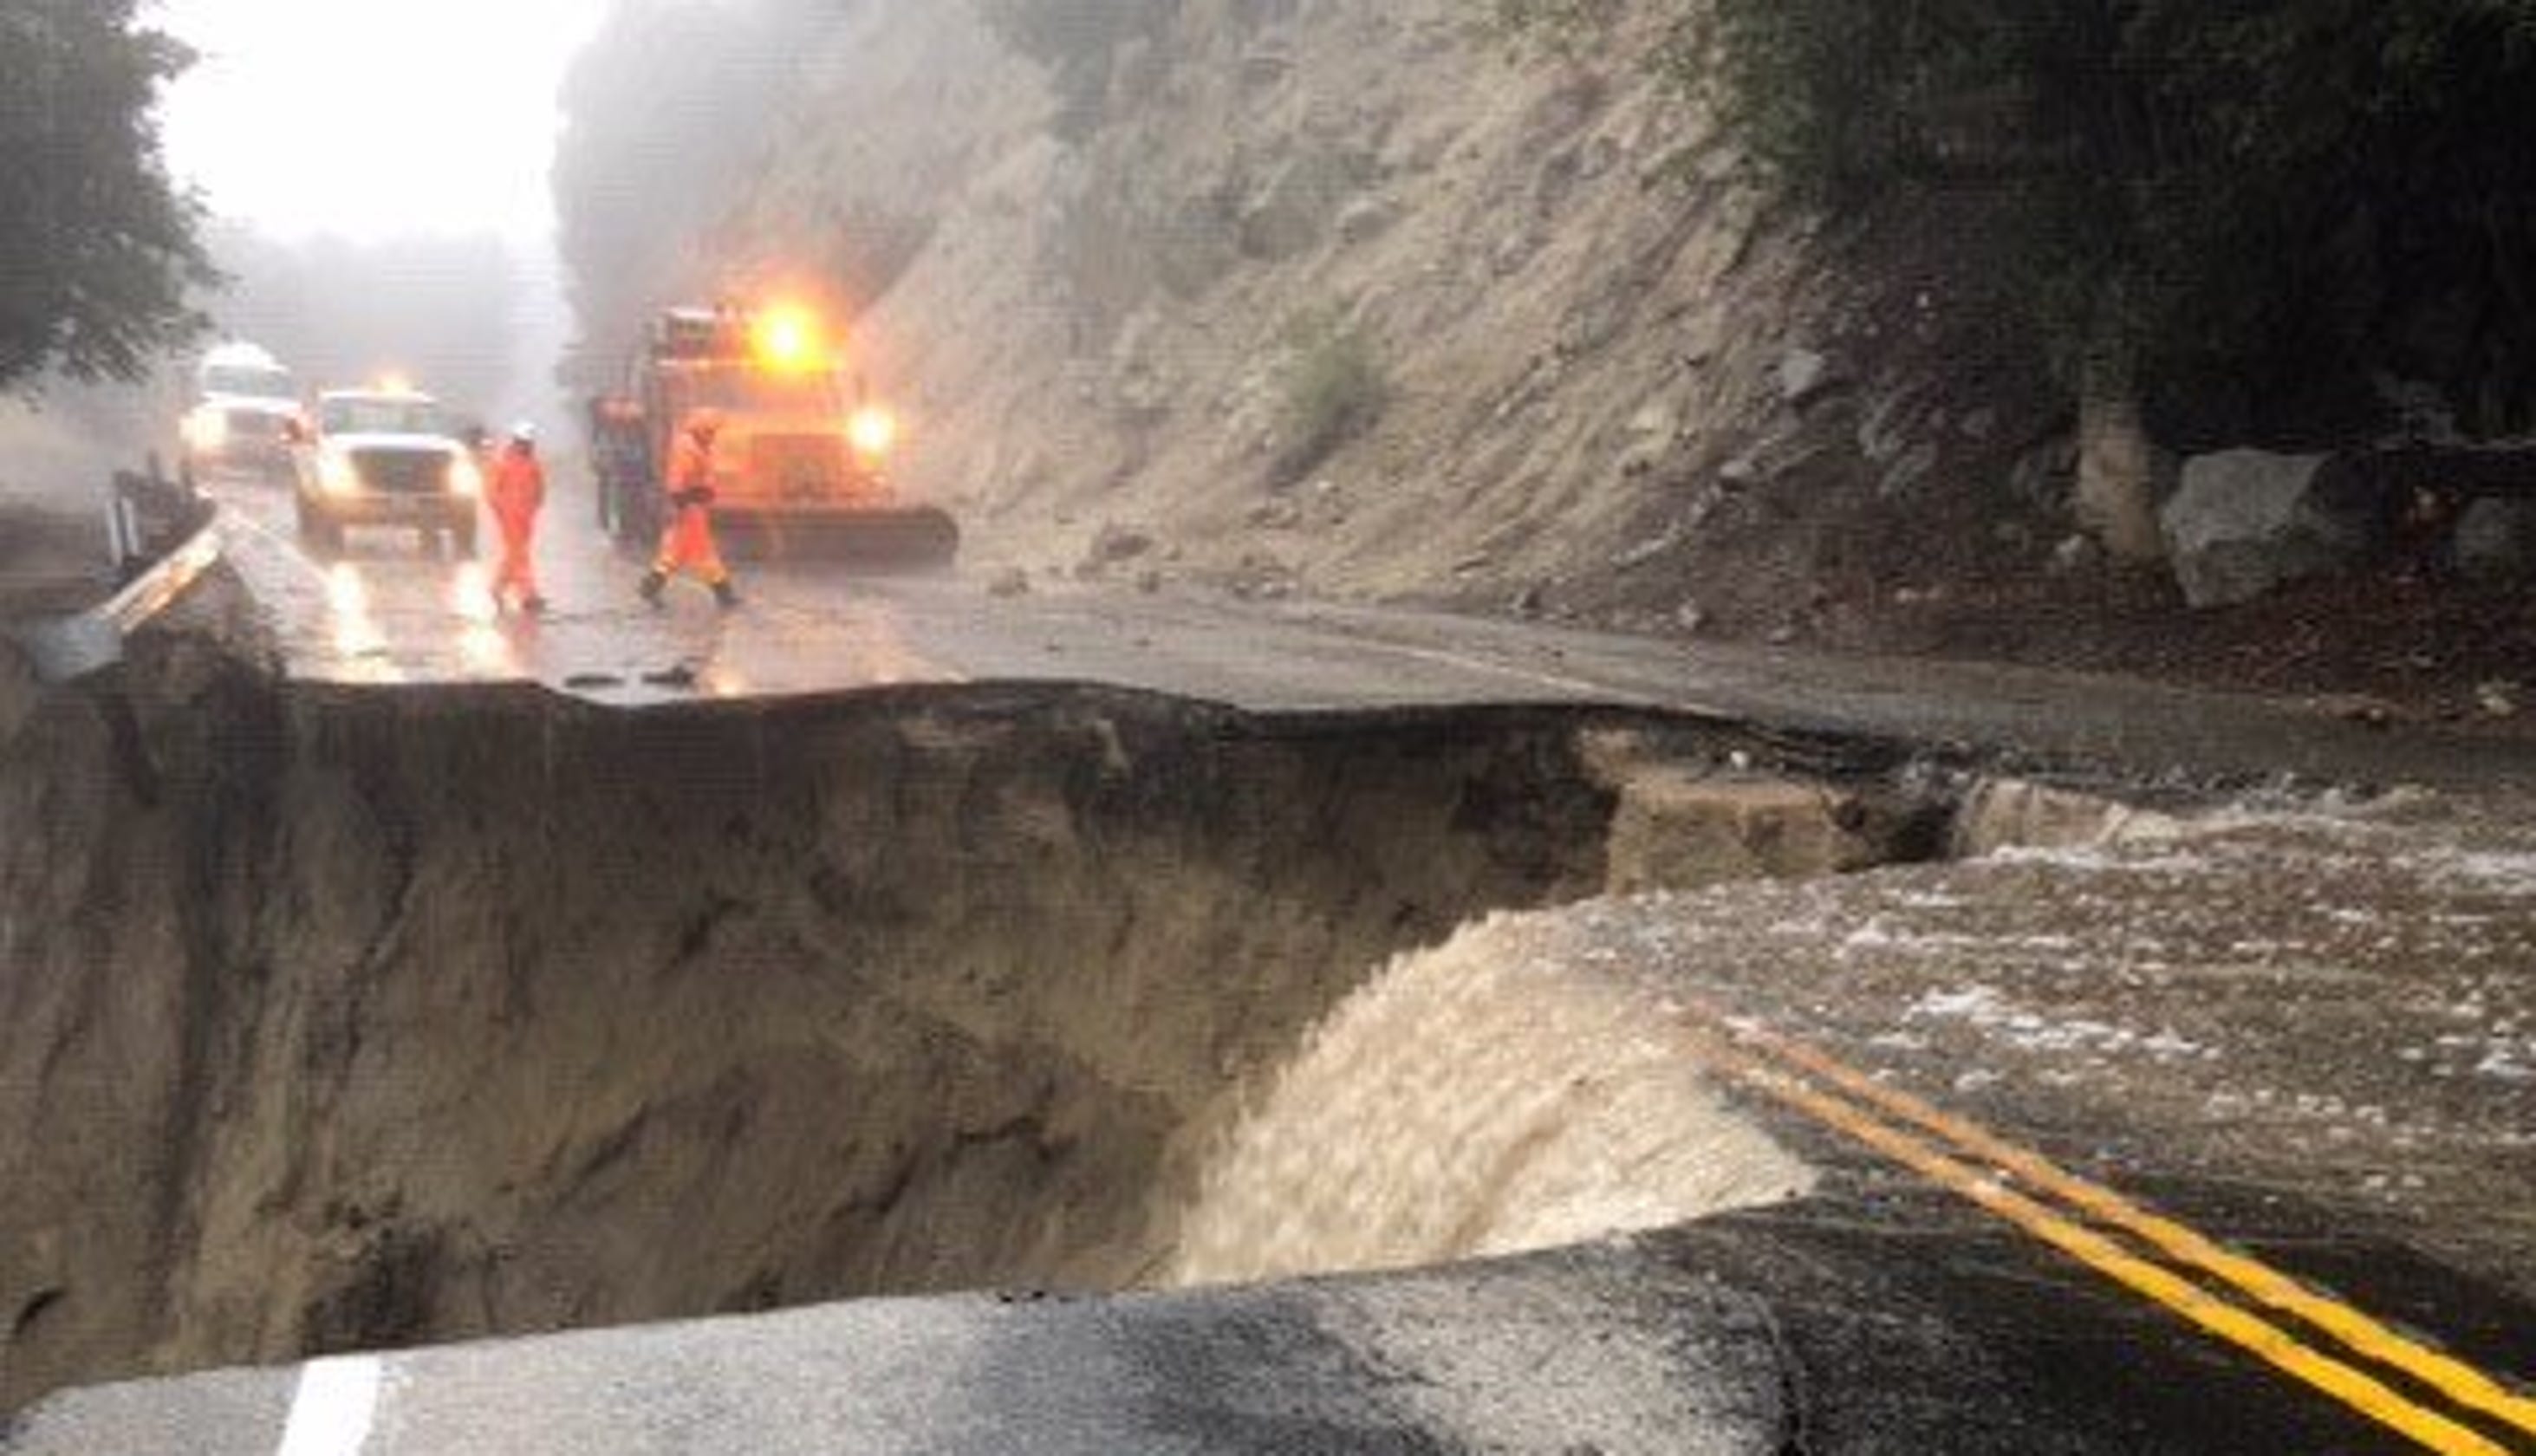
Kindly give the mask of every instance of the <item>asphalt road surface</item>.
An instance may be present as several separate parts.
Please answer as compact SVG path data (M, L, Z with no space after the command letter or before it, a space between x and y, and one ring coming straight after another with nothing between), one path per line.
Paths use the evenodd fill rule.
M388 535L321 564L290 546L279 499L246 498L231 512L230 544L303 677L368 683L529 678L610 704L969 681L1097 681L1275 713L1505 701L1635 704L2257 779L2285 773L2450 784L2463 809L2215 826L2193 837L1718 896L1610 903L1569 914L1574 958L1661 984L1671 1025L1744 1107L1823 1173L1803 1201L1656 1234L1466 1268L1231 1291L1074 1299L1020 1294L860 1304L701 1324L581 1334L76 1392L0 1430L0 1452L817 1451L2280 1452L2536 1453L2536 843L2520 814L2527 756L2471 739L2390 738L2265 704L1993 669L1821 662L1402 612L1080 590L1002 599L956 575L871 579L798 564L746 571L747 606L726 615L698 592L652 611L631 591L638 570L564 518L544 553L555 613L536 623L491 614L476 567L421 558Z
M2136 774L2186 768L2199 776L2536 785L2536 751L2523 744L2417 731L2391 747L2384 733L2287 705L2108 679L1980 665L1832 659L1744 646L1684 643L1412 610L1320 603L1239 601L1187 592L1042 583L1026 596L1002 597L956 571L891 574L814 562L736 562L746 605L727 614L693 584L674 585L663 608L645 607L633 590L643 564L600 538L576 490L559 490L538 551L551 612L535 620L493 611L489 561L450 562L420 550L408 531L355 532L340 556L315 561L293 543L287 492L244 485L227 491L223 534L302 678L374 684L531 679L592 700L630 706L674 699L808 694L915 683L1089 681L1272 713L1478 703L1590 703L1652 707L2124 764Z

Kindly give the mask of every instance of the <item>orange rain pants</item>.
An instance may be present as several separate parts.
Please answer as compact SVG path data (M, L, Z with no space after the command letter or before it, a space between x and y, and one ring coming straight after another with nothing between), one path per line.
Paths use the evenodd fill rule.
M729 574L720 554L712 527L711 507L699 504L677 505L673 497L691 488L710 488L713 475L710 452L690 434L682 434L677 442L666 480L666 490L672 498L670 520L663 538L652 572L665 580L683 571L718 591L729 584Z
M700 505L674 506L672 519L664 535L653 570L664 579L683 571L693 575L707 586L718 588L727 584L730 576L721 557L713 533L710 507Z
M541 468L533 454L519 448L503 452L490 473L488 502L501 536L502 553L493 589L496 597L526 604L541 601L535 576L534 543L537 522L546 489Z

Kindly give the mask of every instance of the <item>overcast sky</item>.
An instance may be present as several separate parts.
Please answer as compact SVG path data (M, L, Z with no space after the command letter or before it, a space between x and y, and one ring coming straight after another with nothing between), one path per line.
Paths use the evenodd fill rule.
M609 0L159 0L158 23L203 52L201 62L170 90L163 118L168 158L177 177L202 188L215 212L288 237L327 232L371 239L399 232L499 231L522 240L543 238L551 224L547 176L557 125L556 93L572 54L594 29Z

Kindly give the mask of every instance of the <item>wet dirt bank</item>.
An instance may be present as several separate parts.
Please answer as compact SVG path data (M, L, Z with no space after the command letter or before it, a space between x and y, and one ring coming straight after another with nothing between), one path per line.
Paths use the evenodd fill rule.
M1670 722L1516 710L1273 721L1094 690L942 690L621 715L516 687L395 692L287 686L199 637L162 635L107 676L47 695L0 745L0 1408L57 1387L147 1371L959 1287L1123 1285L1153 1278L1171 1258L1176 1213L1241 1095L1387 959L1497 909L1574 902L1614 886L1837 870L1935 853L1944 806L1934 791L1895 789L1901 755ZM1683 788L1706 775L1734 791L1707 800Z

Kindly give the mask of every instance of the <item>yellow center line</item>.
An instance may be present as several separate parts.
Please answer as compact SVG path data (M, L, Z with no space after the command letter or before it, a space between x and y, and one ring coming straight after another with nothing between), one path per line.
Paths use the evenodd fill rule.
M2364 1357L2402 1370L2465 1408L2487 1414L2520 1430L2536 1435L2536 1402L2512 1393L2483 1371L2399 1333L2353 1306L2317 1293L2256 1259L2222 1246L2196 1231L2151 1211L2112 1189L2084 1179L2043 1157L1845 1064L1819 1050L1763 1028L1734 1025L1710 1007L1694 1011L1718 1030L1892 1113L2150 1243L2172 1257L2222 1280L2257 1301L2309 1323Z
M2508 1449L2461 1424L2417 1403L2351 1365L2311 1349L2289 1333L2054 1211L1958 1159L1784 1070L1765 1064L1711 1036L1702 1037L1718 1065L1741 1081L1897 1162L2184 1318L2441 1456L2510 1456Z

